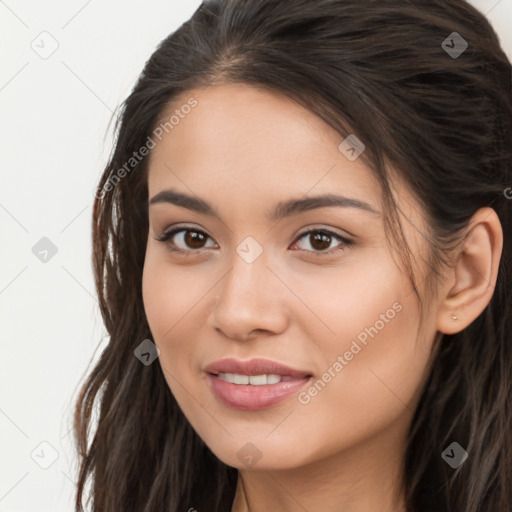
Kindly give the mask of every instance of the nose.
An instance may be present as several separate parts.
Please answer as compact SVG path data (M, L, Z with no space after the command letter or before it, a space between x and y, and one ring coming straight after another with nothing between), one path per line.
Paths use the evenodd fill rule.
M263 253L253 263L248 263L235 254L232 260L232 267L220 281L215 289L215 303L208 319L208 325L229 338L241 341L245 341L262 334L266 336L279 334L286 330L289 319L286 301L290 294L283 283L269 267Z

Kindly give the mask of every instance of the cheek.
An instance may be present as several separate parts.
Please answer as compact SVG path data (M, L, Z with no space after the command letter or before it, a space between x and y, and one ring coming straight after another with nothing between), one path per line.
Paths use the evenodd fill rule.
M313 384L298 398L304 412L318 419L316 426L304 422L305 429L312 428L310 435L318 435L318 428L322 429L322 435L347 440L371 431L375 432L390 423L406 410L413 411L418 392L421 388L430 353L430 343L417 338L419 315L417 300L406 277L399 269L382 259L371 266L363 266L361 271L355 270L337 280L331 276L325 282L316 280L315 294L310 295L312 308L329 328L320 330L318 321L305 322L301 324L309 339L317 341L310 346L310 355L317 371L317 377Z
M368 251L358 253L346 264L337 269L329 268L321 268L286 276L289 282L293 282L293 291L308 307L311 314L306 312L303 304L293 311L293 322L297 323L310 341L311 346L331 357L350 349L351 341L358 340L362 346L370 346L370 341L389 338L385 344L382 340L379 346L387 351L392 350L394 345L403 341L403 335L388 336L392 330L402 328L406 331L415 325L415 298L409 281L383 250L373 255Z
M204 328L205 318L204 305L208 298L208 291L212 289L218 279L208 268L199 269L197 265L172 265L166 256L155 250L147 252L142 279L142 291L145 313L151 332L153 341L160 350L159 362L170 389L180 404L181 408L187 410L191 391L198 384L198 377L202 377L197 357L198 351L202 349L198 344L203 337L200 331Z
M195 287L185 271L172 271L169 264L162 261L153 255L148 254L145 262L142 281L142 290L145 313L152 335L152 340L160 350L158 361L168 385L183 410L187 396L181 396L180 391L182 385L190 388L191 371L194 346L191 342L195 336L191 324L193 306L199 299L197 285ZM185 329L189 338L185 341L184 334Z
M204 294L196 273L195 275L192 267L184 268L179 268L173 271L171 265L160 254L154 254L158 251L148 251L144 266L142 281L142 291L144 307L147 319L156 343L170 343L174 338L182 323L187 322L188 317L194 306Z

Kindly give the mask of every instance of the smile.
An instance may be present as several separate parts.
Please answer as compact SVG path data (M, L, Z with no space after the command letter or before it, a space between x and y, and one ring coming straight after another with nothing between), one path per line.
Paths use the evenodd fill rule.
M278 404L297 393L309 383L311 377L284 377L277 375L258 375L252 376L236 374L214 374L208 373L207 378L210 389L219 401L230 408L247 411L255 411L264 409Z

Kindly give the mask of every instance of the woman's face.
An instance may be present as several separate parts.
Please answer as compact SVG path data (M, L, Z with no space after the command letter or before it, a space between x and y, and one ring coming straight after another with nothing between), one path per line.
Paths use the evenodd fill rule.
M419 315L417 299L404 269L386 242L378 185L355 151L342 144L343 138L319 118L284 96L243 85L224 85L204 90L191 90L172 105L180 113L151 151L148 179L149 199L171 190L213 210L218 216L174 203L178 195L165 194L149 206L149 231L143 278L143 295L146 314L167 383L190 424L220 460L231 466L285 469L315 462L366 444L377 446L384 457L399 456L426 374L436 327L435 306L418 333ZM227 357L245 362L258 357L298 370L304 375L260 387L256 378L251 385L243 374L287 374L287 370L257 368L231 372L222 367L219 373L240 373L233 384L204 370L208 366ZM395 183L405 234L418 261L426 257L428 247L421 233L426 231L419 208L401 184ZM317 198L330 194L354 201L329 205ZM174 228L182 228L166 242L155 240ZM299 207L277 209L277 205L299 200ZM419 269L420 289L427 272Z

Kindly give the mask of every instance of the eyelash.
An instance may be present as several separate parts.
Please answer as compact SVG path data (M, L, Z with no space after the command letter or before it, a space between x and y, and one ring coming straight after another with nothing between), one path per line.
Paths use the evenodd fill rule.
M171 238L178 233L184 231L199 233L204 235L208 238L210 238L207 234L200 230L194 228L184 227L177 227L159 237L154 237L157 241L166 244L168 249L173 252L179 253L185 256L190 256L195 255L207 249L196 249L184 250L176 247L175 243L170 241ZM354 241L348 239L328 229L312 229L298 235L294 243L305 237L314 233L319 233L326 234L340 241L343 245L339 248L333 249L326 251L318 251L302 250L306 252L311 253L316 257L317 256L331 255L344 250L354 244Z

